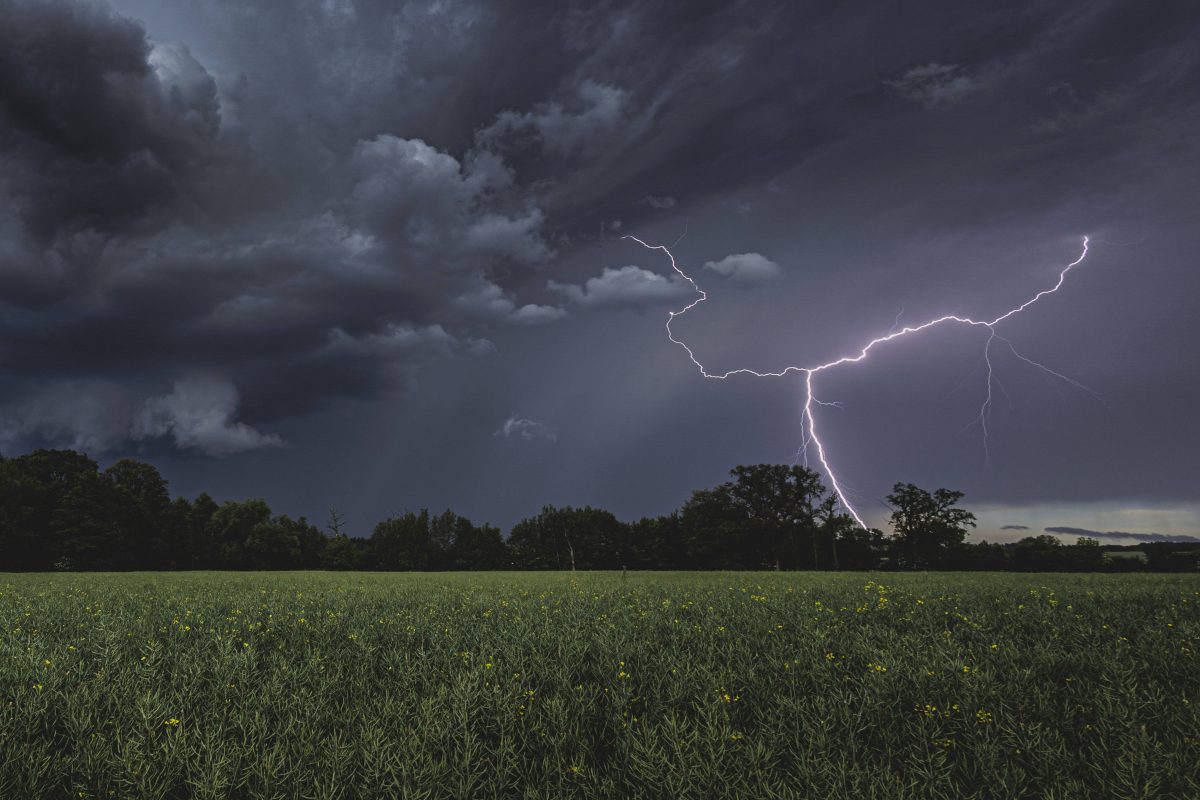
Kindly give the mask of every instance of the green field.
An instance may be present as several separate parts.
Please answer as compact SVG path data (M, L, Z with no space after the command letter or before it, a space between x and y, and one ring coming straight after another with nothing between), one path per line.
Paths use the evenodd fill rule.
M1200 797L1200 576L1130 575L723 573L515 573L493 574L181 573L174 574L0 575L0 798L415 798L562 797L633 798Z

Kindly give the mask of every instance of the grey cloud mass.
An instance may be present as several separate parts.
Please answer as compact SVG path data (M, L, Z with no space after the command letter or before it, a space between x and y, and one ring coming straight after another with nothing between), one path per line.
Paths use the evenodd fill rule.
M1046 532L1051 533L1099 539L1130 539L1140 542L1167 542L1186 543L1193 542L1200 543L1200 536L1151 533L1136 533L1116 531L1109 531L1105 532L1065 526L1045 527Z
M264 434L234 419L239 401L236 389L228 383L203 377L190 377L177 381L169 393L147 399L135 421L132 433L135 438L150 438L170 435L179 448L195 449L212 456L225 456L253 449L284 446L284 442L275 434Z
M500 428L493 434L507 438L517 437L526 441L543 440L553 442L558 438L556 432L550 427L542 423L532 420L518 417L514 415L508 418Z
M663 210L667 210L675 208L678 204L676 198L669 196L658 196L648 195L642 199L642 202L654 209Z
M752 283L767 281L778 277L782 274L779 265L759 253L749 253L731 254L717 261L709 261L702 266L706 269L741 282Z
M962 65L948 65L932 63L910 69L898 78L885 83L907 98L913 100L930 109L944 108L957 104L967 97L983 88L982 83L970 75Z
M714 365L761 368L826 361L903 321L1006 308L1044 287L1090 233L1094 251L1061 292L999 330L1020 353L1101 392L1108 406L994 347L997 387L985 460L976 417L986 385L978 331L937 332L820 379L821 423L848 485L870 506L897 480L964 489L971 500L1006 506L1136 500L1144 508L1193 505L1200 375L1179 353L1200 336L1191 301L1200 291L1193 253L1200 188L1200 12L1186 4L927 3L919 15L889 3L448 2L161 0L0 0L0 447L7 454L53 444L111 457L134 453L160 463L177 490L265 496L294 515L358 503L365 519L401 505L444 505L504 524L549 502L606 505L624 516L665 512L739 463L790 460L800 439L793 383L703 380L661 330L666 312L698 297L662 256L619 237L623 232L668 245L710 296L673 329ZM505 446L532 426L492 436L511 408L554 423L558 448Z
M668 277L634 265L627 265L617 268L605 267L599 276L591 277L582 285L563 284L551 280L547 288L572 302L583 306L600 307L636 306L655 303L674 302L693 294L694 290L688 282L678 275Z

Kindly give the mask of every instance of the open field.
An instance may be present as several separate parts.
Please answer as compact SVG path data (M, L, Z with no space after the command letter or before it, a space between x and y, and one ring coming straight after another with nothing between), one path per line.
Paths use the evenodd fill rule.
M0 798L735 797L907 798L930 797L1200 797L1200 576L1130 575L707 573L344 574L339 572L0 575Z

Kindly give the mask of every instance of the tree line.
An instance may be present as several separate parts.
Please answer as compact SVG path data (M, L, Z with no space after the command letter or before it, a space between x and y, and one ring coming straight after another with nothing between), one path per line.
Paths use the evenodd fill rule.
M816 570L916 569L1093 571L1139 569L1196 570L1196 547L1155 544L1140 546L1146 557L1114 559L1096 540L1083 539L1065 546L1054 536L1029 537L1011 546L964 541L976 517L958 506L962 492L898 483L889 496L891 534L860 527L841 510L816 473L801 466L759 465L734 467L730 482L697 491L673 514L626 523L603 509L548 506L516 524L505 538L496 526L476 523L449 510L436 515L424 510L394 515L376 524L368 537L347 536L343 517L335 510L321 528L305 519L274 513L261 498L217 503L205 492L193 499L170 497L167 483L151 464L125 458L102 470L89 456L70 450L41 450L0 460L0 571L90 571L227 569L430 570L571 569Z

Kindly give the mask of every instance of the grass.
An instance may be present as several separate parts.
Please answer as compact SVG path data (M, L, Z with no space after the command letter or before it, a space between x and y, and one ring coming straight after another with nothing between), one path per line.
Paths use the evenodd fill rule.
M1200 576L1121 575L722 573L519 573L490 574L184 573L176 574L0 575L0 798L652 798L1200 798Z

